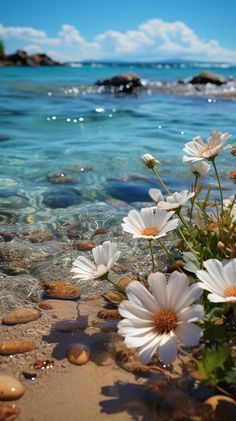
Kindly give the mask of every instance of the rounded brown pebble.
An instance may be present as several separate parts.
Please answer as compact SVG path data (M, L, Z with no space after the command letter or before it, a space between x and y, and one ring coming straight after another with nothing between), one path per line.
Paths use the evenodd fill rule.
M4 403L0 404L0 421L13 421L17 418L20 413L20 411L18 407L15 404L11 403Z
M204 401L205 404L211 405L212 409L215 411L219 409L223 410L222 411L222 415L224 418L224 412L226 409L225 416L227 412L227 407L228 409L232 408L233 411L236 411L236 401L231 398L227 396L221 395L215 395L211 397ZM236 414L236 412L233 413Z
M74 343L69 346L68 351L67 357L69 362L76 365L83 365L87 363L89 361L90 357L90 351L88 347L86 345Z
M46 282L43 286L44 290L44 295L51 298L62 299L77 299L80 297L81 293L80 288L74 285L67 283L56 281L51 281L47 283Z
M130 275L126 275L121 277L118 283L119 286L124 289L133 281L138 279L133 275L131 273Z
M58 331L68 333L66 332L71 332L77 329L85 329L87 326L87 322L82 319L84 321L74 320L60 320L53 325L53 329L57 330Z
M45 302L43 302L43 301L39 303L38 306L40 309L47 310L51 310L53 309L53 305L49 303Z
M119 302L121 301L121 297L122 297L118 292L112 291L107 291L104 295L105 298L112 302Z
M33 342L29 341L14 339L11 340L3 341L0 342L0 355L10 355L20 353L28 352L33 350L34 349L34 345Z
M7 375L0 375L0 400L13 400L18 399L24 394L25 390L23 386L20 382L20 381L11 376Z
M38 319L41 315L41 314L38 309L26 308L18 308L18 309L10 311L10 312L4 315L2 319L2 323L10 325L27 323Z
M75 248L82 251L88 251L92 250L95 246L95 243L93 241L89 240L79 240L74 243L74 248Z

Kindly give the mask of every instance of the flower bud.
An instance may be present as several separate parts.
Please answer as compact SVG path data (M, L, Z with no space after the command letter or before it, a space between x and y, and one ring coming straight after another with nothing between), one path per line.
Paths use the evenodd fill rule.
M157 160L156 161L155 157L154 157L150 154L146 154L142 155L142 158L141 158L144 165L144 167L153 169L155 165L159 164L161 162Z
M224 250L225 248L225 244L223 242L219 241L217 244L217 246L220 250Z

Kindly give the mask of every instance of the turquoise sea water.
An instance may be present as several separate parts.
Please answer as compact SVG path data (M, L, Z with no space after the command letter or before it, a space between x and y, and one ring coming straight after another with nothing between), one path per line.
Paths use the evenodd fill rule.
M98 80L130 71L137 73L145 82L173 81L190 77L204 70L199 66L105 65L83 65L75 67L35 68L0 68L0 147L1 155L0 178L1 226L10 229L30 224L54 226L64 222L68 217L72 218L88 206L90 212L95 214L99 204L108 203L115 215L114 199L122 200L132 206L139 202L150 201L147 191L156 184L149 172L142 167L140 156L147 152L156 156L161 162L161 174L171 189L180 190L188 187L191 182L191 175L182 161L182 147L196 135L207 137L212 129L230 132L235 143L236 138L236 101L228 99L222 99L218 97L164 94L148 88L136 95L117 96L103 92L93 84ZM233 168L233 157L226 150L218 159L220 171L223 177L227 197L233 189L233 184L229 179L229 173ZM48 175L55 172L61 172L71 175L75 181L67 184L52 184L48 179ZM236 77L236 67L224 66L209 66L203 69L213 71L223 75ZM215 186L215 181L211 175L207 182Z

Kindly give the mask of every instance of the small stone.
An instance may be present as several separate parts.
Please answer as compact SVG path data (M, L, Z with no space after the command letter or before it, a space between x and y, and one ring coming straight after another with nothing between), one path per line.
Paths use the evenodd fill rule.
M73 176L66 174L63 172L57 172L49 174L47 178L49 182L53 183L54 184L59 184L72 183L76 181L76 180Z
M15 404L11 403L4 403L0 404L0 421L13 421L17 418L20 413L20 411L18 407Z
M92 295L87 297L82 300L86 302L95 301L100 299L103 297L99 294L95 294L97 295Z
M18 339L12 339L14 340L1 341L0 344L0 355L11 355L19 353L29 352L33 350L34 349L34 345L33 342L29 341L22 340Z
M18 399L23 395L25 391L23 386L20 382L20 381L11 376L7 375L0 375L0 400L13 400Z
M97 313L97 317L101 319L108 320L120 319L121 318L120 314L118 310L114 310L103 308Z
M111 229L102 228L98 228L98 230L97 228L93 234L93 236L99 235L101 234L105 234L111 232Z
M120 302L122 298L121 294L117 293L119 292L112 291L108 291L104 294L103 295L107 300L112 302L113 303L117 303L117 302L119 303Z
M135 280L137 280L137 279L134 275L130 274L128 275L122 276L119 281L118 284L121 288L126 289L126 288L129 284Z
M16 236L16 234L11 232L0 232L0 236L3 238L5 242L9 242L13 240Z
M129 267L127 265L123 264L116 264L113 269L116 273L127 273L129 269Z
M38 306L40 309L47 310L51 310L53 309L53 305L50 303L48 303L43 301L39 303Z
M82 251L88 251L92 250L95 246L95 243L93 241L89 240L78 240L78 241L74 243L74 248L75 248Z
M76 299L80 298L81 293L80 288L76 286L69 283L67 283L56 281L51 281L49 282L42 285L42 286L44 290L44 295L50 297L50 298L61 299Z
M74 343L69 346L68 351L67 357L69 362L76 365L83 365L87 363L89 361L90 357L90 352L89 348L85 345L84 344L80 344Z
M54 329L58 331L66 333L76 331L74 330L80 329L84 329L87 327L87 323L83 318L82 321L78 320L60 320L56 322L53 326L53 330Z
M47 369L52 368L54 367L54 363L55 364L53 359L48 359L44 360L36 360L33 365L35 369L39 369L43 370Z
M3 324L13 325L16 324L22 324L30 322L38 319L41 315L41 314L37 309L29 308L19 308L15 310L13 310L3 316L2 321Z

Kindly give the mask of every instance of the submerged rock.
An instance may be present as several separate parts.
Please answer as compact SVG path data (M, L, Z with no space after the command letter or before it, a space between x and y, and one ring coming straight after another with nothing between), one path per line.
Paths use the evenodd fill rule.
M140 201L141 202L149 201L149 196L148 191L151 186L152 185L147 184L127 182L112 182L110 181L107 188L107 193L111 196L116 199L121 200L127 203L131 203Z
M92 250L95 246L95 245L94 241L90 240L79 240L74 243L74 248L78 249L79 250L88 251Z
M73 332L78 329L84 329L87 327L87 323L83 318L80 322L80 320L60 320L56 322L53 326L53 329L57 330L57 331L65 333L72 332Z
M102 80L98 80L96 83L97 86L103 86L112 92L121 93L132 93L134 89L142 86L141 80L139 76L131 72L127 72L129 73L119 75L111 78Z
M192 78L190 81L191 84L205 84L209 83L217 85L221 85L227 82L227 79L215 73L209 72L201 72L201 73Z
M18 399L24 394L25 390L23 386L20 382L20 381L8 375L0 375L0 400L13 400Z
M54 184L63 184L76 182L76 179L72 176L63 172L57 172L53 173L50 173L47 177L48 181Z
M2 321L3 324L13 325L18 324L24 324L38 319L41 315L40 311L36 309L30 308L22 308L24 307L13 310L3 316Z
M79 204L81 201L81 195L79 191L76 189L68 188L64 190L54 191L45 194L43 201L44 205L48 207L53 209L60 208L67 208L67 207Z
M58 281L51 281L42 285L42 286L44 290L44 295L51 298L60 299L76 299L80 298L81 293L80 288L76 286L69 283L66 283Z

